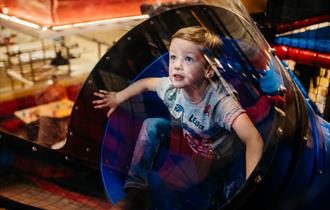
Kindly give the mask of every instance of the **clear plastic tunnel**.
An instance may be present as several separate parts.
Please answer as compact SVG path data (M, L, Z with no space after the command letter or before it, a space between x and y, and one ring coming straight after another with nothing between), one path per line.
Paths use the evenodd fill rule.
M260 133L268 150L268 156L272 156L277 142L276 130L283 122L281 115L286 106L286 99L283 93L289 89L282 76L283 67L261 35L239 4L231 1L221 1L216 5L201 4L186 6L170 10L154 16L131 30L117 42L115 46L110 49L97 65L90 77L88 86L94 91L98 89L105 89L109 91L118 91L143 78L152 77L167 77L169 61L168 49L171 37L178 29L189 26L201 26L213 32L219 36L224 44L224 48L222 53L211 52L209 56L217 63L221 84L233 89L233 94L237 93L236 97ZM245 182L245 164L244 149L229 155L234 159L230 162L223 185L217 185L215 181L220 174L210 175L212 161L205 159L200 159L194 150L181 138L173 137L168 145L160 148L149 177L150 189L154 209L206 209L214 206L219 207L241 189ZM123 198L125 194L123 187L128 174L134 150L141 126L146 119L153 118L171 119L167 108L154 92L146 92L123 103L112 113L107 123L106 130L103 140L101 159L101 171L106 191L110 200L115 203ZM226 141L233 147L238 142L233 135L228 134ZM209 191L201 189L206 181ZM106 115L107 109L103 109L102 115ZM100 115L99 110L94 113Z
M1 164L15 165L13 159L5 151L23 151L25 155L21 159L33 156L35 160L47 161L50 157L55 164L54 168L62 168L62 162L70 163L70 170L76 172L69 175L71 183L80 176L82 172L71 166L78 165L101 173L104 188L109 201L116 203L126 195L123 188L132 164L133 155L141 129L149 119L159 119L170 120L173 116L173 110L169 110L155 92L145 92L124 102L107 118L108 109L95 109L92 101L98 99L93 93L99 90L119 91L144 78L168 76L169 56L169 46L172 35L181 28L192 26L199 26L216 34L223 44L222 52L204 52L204 59L214 66L217 74L216 83L225 89L245 112L263 139L264 146L262 156L251 175L246 180L246 169L245 146L235 134L217 126L209 126L217 135L221 135L222 141L212 145L212 140L199 136L195 128L204 126L201 122L189 116L192 126L183 124L188 131L194 134L190 140L179 135L173 135L159 148L148 173L149 188L147 193L151 199L152 209L180 210L187 209L285 209L292 206L300 207L298 202L304 199L311 188L314 194L319 188L329 192L329 156L329 124L321 118L320 114L301 87L291 71L279 60L274 51L265 40L240 2L235 0L226 0L190 1L183 4L173 5L132 28L115 43L97 63L83 84L73 84L66 99L59 104L51 104L54 112L46 107L35 104L34 97L15 101L13 106L7 103L1 103L1 111L0 138L6 147L1 147L0 158ZM29 107L44 108L44 117L34 121L41 124L29 126L32 121L24 121L27 111L34 113ZM213 153L202 151L205 145L215 148L221 148L219 159L224 161L225 168L215 167ZM61 140L64 144L54 150L39 139L50 139L52 133L55 141ZM209 116L210 110L207 106L194 111ZM99 177L94 180L88 178L88 182L95 184ZM220 95L217 91L212 97L217 99ZM59 125L58 121L64 123L65 130ZM40 133L43 128L48 128L45 133ZM18 112L24 108L29 108L23 112Z

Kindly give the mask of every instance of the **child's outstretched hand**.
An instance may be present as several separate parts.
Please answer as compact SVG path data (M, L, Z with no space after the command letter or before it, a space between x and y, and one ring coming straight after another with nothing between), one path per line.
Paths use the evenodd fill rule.
M94 92L94 95L100 98L100 99L91 101L93 102L95 110L96 109L100 109L103 108L108 107L110 108L108 112L107 113L107 117L110 117L111 114L116 108L119 104L117 96L117 92L109 92L105 90L99 90L98 92Z

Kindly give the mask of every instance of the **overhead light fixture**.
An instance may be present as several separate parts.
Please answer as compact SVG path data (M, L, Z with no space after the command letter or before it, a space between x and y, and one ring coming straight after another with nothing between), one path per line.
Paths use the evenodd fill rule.
M40 29L41 27L40 25L26 21L21 19L14 16L10 16L3 14L0 13L0 18L3 19L17 23L28 27L36 29Z
M2 13L7 15L9 12L9 8L5 7L2 9Z
M43 31L45 31L49 30L49 27L44 26L40 29Z
M60 31L66 29L71 28L74 26L71 24L67 25L65 25L55 26L51 27L51 30Z
M10 16L3 13L0 13L0 19L4 19L5 20L14 22L27 27L44 31L49 31L47 30L56 31L60 31L73 28L78 28L88 26L104 25L105 24L120 23L128 21L137 21L141 20L141 21L146 19L149 18L149 15L145 15L133 16L118 18L109 19L92 21L79 23L70 24L54 26L43 26L30 22L21 19L14 16Z
M133 20L144 20L150 17L148 16L150 15L141 15L137 16L133 16L120 18L107 19L103 20L92 21L79 23L71 24L56 26L51 27L51 29L56 31L63 30L70 28L75 28L87 26L101 25L104 24L118 23Z

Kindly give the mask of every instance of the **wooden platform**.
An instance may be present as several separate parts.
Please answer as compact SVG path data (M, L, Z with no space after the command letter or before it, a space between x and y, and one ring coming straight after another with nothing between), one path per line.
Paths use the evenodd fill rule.
M55 210L59 209L64 210L80 209L79 210L105 209L109 209L111 206L110 202L103 198L96 198L89 196L80 194L75 192L69 191L55 184L33 178L30 179L22 177L22 176L10 173L0 173L0 198L12 201L13 203L17 202L17 209L22 204L31 207L43 209ZM1 206L4 205L0 203L0 208L8 208L8 206Z

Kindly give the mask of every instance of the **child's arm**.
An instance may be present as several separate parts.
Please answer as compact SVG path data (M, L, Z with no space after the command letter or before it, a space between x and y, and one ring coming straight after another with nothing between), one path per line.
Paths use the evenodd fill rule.
M263 140L257 129L256 129L254 125L251 121L247 114L243 113L238 116L234 121L232 125L233 130L234 129L238 136L241 140L246 146L246 179L248 178L256 166L262 155L263 149L264 143L263 145Z
M141 93L144 91L156 91L157 83L159 82L160 78L147 78L139 80L126 88L118 92L109 92L105 90L99 90L98 92L94 92L94 95L100 98L100 99L91 101L94 105L94 109L99 109L103 108L108 107L110 108L107 114L108 118L110 116L112 112L116 109L116 107L131 97L132 97Z

